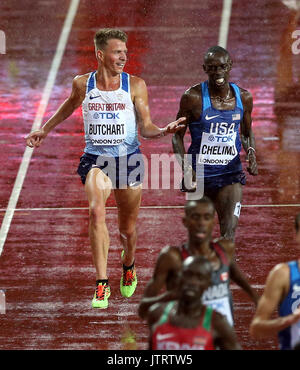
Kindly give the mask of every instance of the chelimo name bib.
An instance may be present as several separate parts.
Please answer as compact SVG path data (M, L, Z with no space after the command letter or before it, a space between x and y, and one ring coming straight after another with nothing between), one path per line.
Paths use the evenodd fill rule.
M210 133L203 132L202 137L200 149L198 162L203 164L214 165L227 165L231 161L237 156L238 152L236 148L236 132L228 135L221 135Z

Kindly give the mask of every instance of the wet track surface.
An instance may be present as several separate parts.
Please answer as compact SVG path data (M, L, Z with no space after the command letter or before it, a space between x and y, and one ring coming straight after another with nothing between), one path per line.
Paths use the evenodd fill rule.
M119 281L121 272L120 247L114 198L108 200L107 218L111 241L108 268L112 291L108 310L94 311L90 307L95 281L87 231L88 223L87 201L76 170L84 145L81 112L79 108L73 115L51 133L41 148L34 151L0 260L0 290L5 291L6 313L0 315L0 349L147 349L148 328L137 316L137 307L145 285L152 273L157 254L165 244L179 244L187 238L181 221L185 197L176 189L145 189L138 224L138 243L136 262L139 281L136 294L129 300L122 298L119 291ZM236 258L251 283L261 293L268 272L277 263L293 259L298 255L294 240L294 217L300 208L300 146L299 142L300 122L299 96L300 56L291 54L291 30L300 29L294 14L280 2L259 1L249 2L243 0L233 2L227 47L234 61L231 80L252 93L254 101L253 124L256 140L259 175L254 178L248 175L243 198L243 208L236 237ZM125 3L111 0L102 2L81 0L44 119L49 118L70 92L73 77L96 68L92 37L99 27L118 27L128 32L129 59L126 71L141 76L147 82L152 121L161 127L175 119L181 95L188 87L206 79L202 69L202 57L208 47L217 44L222 8L221 2L212 0L202 4L198 1L129 1ZM70 2L53 0L36 2L27 0L22 2L3 0L0 5L0 28L5 31L7 39L7 55L0 55L0 135L2 166L0 181L0 221L4 216L25 148L24 136L30 132L68 8ZM255 309L245 294L233 285L236 331L243 349L277 349L276 338L258 342L249 337L249 325ZM141 149L149 160L153 154L172 153L171 136L157 140L141 140ZM248 165L242 153L244 169ZM214 233L218 236L218 224Z

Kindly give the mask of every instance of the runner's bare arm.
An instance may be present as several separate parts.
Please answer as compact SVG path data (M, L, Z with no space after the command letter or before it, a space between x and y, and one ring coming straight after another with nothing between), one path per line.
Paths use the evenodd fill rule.
M148 313L149 307L155 303L159 303L169 301L177 298L177 289L173 289L168 289L167 284L168 279L173 271L172 279L176 280L175 279L174 274L175 271L180 270L182 262L179 253L168 246L163 249L160 254L157 260L152 278L149 281L144 291L144 294L139 306L138 311L139 316L144 319L146 318ZM167 288L166 291L160 294L163 288ZM176 284L176 281L174 281L174 288Z
M257 292L252 288L243 272L240 269L238 265L235 260L232 260L231 264L230 265L230 277L232 281L233 281L246 292L256 306L258 304L259 296Z
M51 131L59 124L69 117L81 104L84 99L85 95L85 86L87 77L84 75L82 76L76 76L73 81L71 94L62 104L50 119L45 123L41 129L31 132L26 138L26 142L27 146L32 147L39 147L50 131Z
M180 108L177 115L177 118L183 116L187 117L187 120L185 126L179 130L174 134L172 138L172 142L173 150L177 157L178 162L181 164L182 170L184 170L185 165L184 161L184 157L186 153L185 147L184 144L184 138L189 120L188 119L188 115L189 113L187 109L188 103L187 105L188 96L184 94L181 99L180 106Z
M160 128L154 124L153 124L150 116L150 112L148 100L148 94L146 85L143 79L133 76L131 78L131 83L132 99L135 106L136 111L137 115L137 120L140 130L140 134L145 138L157 138L163 136L167 134L174 133L185 125L181 124L186 118L182 117L173 122L170 123L163 128Z
M139 316L143 319L147 319L149 312L150 306L151 308L154 304L158 304L178 299L178 290L173 289L175 290L168 290L161 294L157 296L154 296L150 297L144 296L141 301L139 306L138 311Z
M149 314L147 318L148 326L149 324L150 329L152 329L151 327L158 321L162 314L164 310L165 306L165 304L161 303L156 303L158 304L153 304L149 310Z
M197 88L190 88L181 97L179 110L177 114L177 119L180 117L186 117L186 121L184 126L173 135L172 140L173 150L177 157L177 159L181 165L183 171L187 165L184 160L184 155L185 157L186 152L184 144L184 138L188 125L193 121L194 113L195 111L201 114L202 106L201 96Z
M254 134L252 128L252 117L251 117L253 106L253 99L251 93L246 90L241 89L241 96L243 104L244 110L243 120L241 122L241 139L243 147L247 154L249 162L249 165L247 169L250 174L254 176L258 174L258 170L256 161L255 148L256 148L255 143L255 139Z
M250 335L257 339L275 335L280 331L288 327L294 323L300 320L300 309L298 309L292 314L286 316L273 319L271 317L284 297L288 293L289 279L289 267L283 263L275 266L270 272L267 278L265 289L263 294L259 301L257 309L250 326Z
M221 350L240 350L242 349L240 345L237 340L236 335L233 328L231 327L224 316L217 312L214 312L213 317L213 332L214 342L215 346Z

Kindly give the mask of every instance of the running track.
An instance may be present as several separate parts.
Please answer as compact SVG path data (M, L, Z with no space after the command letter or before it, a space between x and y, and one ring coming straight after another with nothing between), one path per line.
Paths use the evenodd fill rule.
M268 272L276 263L296 257L293 223L294 215L300 211L299 176L300 159L299 130L300 126L299 95L299 56L290 54L291 32L300 27L294 20L294 14L280 2L233 0L231 10L229 1L212 0L183 2L178 0L126 1L64 1L52 0L36 2L30 1L2 0L0 6L0 29L6 33L7 53L0 56L0 135L2 166L0 181L0 220L1 224L0 290L5 297L6 309L0 316L0 349L147 349L147 326L137 317L137 307L160 250L165 244L178 244L186 239L186 233L181 221L184 196L176 189L145 189L138 224L139 239L136 260L139 282L136 294L128 301L119 294L120 247L116 223L116 212L113 197L108 200L109 209L107 217L111 240L109 256L109 273L112 289L109 308L104 312L90 309L94 286L94 274L87 232L88 222L87 202L76 169L84 144L80 109L54 131L37 151L25 151L24 136L50 116L69 93L73 77L96 68L92 41L94 33L99 27L119 27L129 33L129 60L126 71L144 78L148 86L152 119L160 127L175 119L181 94L190 86L206 78L202 70L202 57L207 48L219 42L228 48L234 61L231 80L252 92L254 99L253 125L256 138L259 175L255 179L249 176L244 191L243 207L236 239L236 254L238 262L252 285L261 292ZM247 331L255 309L244 293L233 285L236 331L242 347L249 350L278 348L276 338L259 342L251 339ZM151 154L172 153L170 136L157 141L141 140L143 153L149 158ZM286 86L294 85L292 91L287 91Z

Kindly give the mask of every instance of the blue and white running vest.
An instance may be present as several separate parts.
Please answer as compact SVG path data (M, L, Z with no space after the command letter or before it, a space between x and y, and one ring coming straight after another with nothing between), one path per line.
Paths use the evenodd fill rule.
M83 118L86 144L84 152L96 155L102 155L115 157L128 155L136 151L140 144L138 137L138 131L136 119L135 108L131 98L130 89L130 75L124 72L120 76L120 86L117 90L111 91L100 91L96 85L96 70L89 75L86 88L86 95L82 105Z
M243 107L239 87L233 83L229 85L234 89L236 103L234 110L218 110L214 108L211 102L208 86L208 81L201 83L202 93L202 113L200 119L189 124L192 142L188 150L188 154L192 154L193 159L192 162L194 170L200 165L204 166L204 177L210 177L222 175L229 173L234 173L242 170L242 165L240 159L241 142L239 133L240 123L243 118ZM197 177L203 177L203 171L197 171Z
M298 261L287 262L290 270L290 288L287 296L279 306L279 316L286 316L293 313L297 308L300 308L300 274ZM291 350L296 344L300 342L300 320L298 322L287 328L279 332L278 336L279 340L280 350Z

